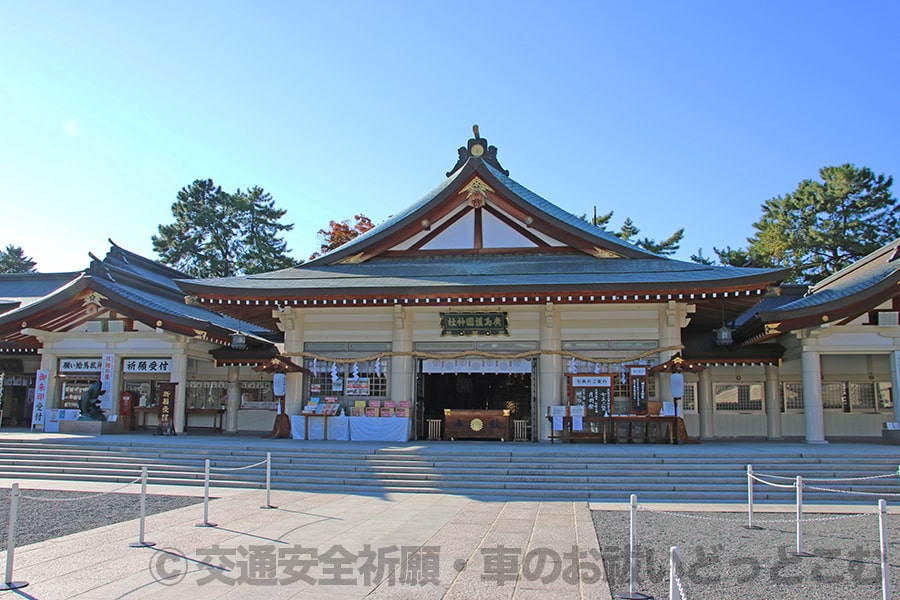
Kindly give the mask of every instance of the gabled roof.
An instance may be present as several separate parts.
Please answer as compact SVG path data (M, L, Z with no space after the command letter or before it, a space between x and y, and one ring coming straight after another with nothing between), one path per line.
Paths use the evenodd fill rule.
M127 251L111 242L112 246L106 258L101 260L93 256L91 264L85 272L35 301L0 316L0 340L11 347L36 348L40 344L35 338L22 331L29 328L52 331L69 331L97 318L98 314L108 310L115 320L138 321L151 328L156 328L192 337L200 337L224 345L230 344L231 334L238 331L250 334L251 343L267 347L275 333L248 322L214 312L200 306L185 303L184 295L174 283L174 277L185 278L185 274Z
M178 281L180 288L216 310L237 314L272 327L272 308L284 305L319 306L349 306L365 304L476 302L540 302L693 301L699 303L715 299L716 319L723 298L727 300L729 314L736 315L758 301L768 286L783 279L788 271L709 266L659 256L626 242L551 203L510 178L497 161L495 149L476 133L466 148L460 148L460 159L448 177L429 193L382 224L329 253L297 267L262 274L218 279ZM702 310L693 319L704 321Z
M404 241L428 237L428 232L455 211L471 212L480 207L467 205L471 200L462 194L472 182L487 186L489 191L484 192L484 206L491 207L514 222L511 226L527 235L528 231L569 245L550 246L560 250L596 255L638 258L659 257L585 221L567 212L526 188L478 157L470 156L462 166L434 189L412 205L379 225L329 253L308 262L298 268L335 264L345 261L360 263L403 245ZM508 248L511 253L524 253L529 247ZM486 248L479 252L472 248L471 254L485 254ZM541 251L536 247L532 247L534 252Z

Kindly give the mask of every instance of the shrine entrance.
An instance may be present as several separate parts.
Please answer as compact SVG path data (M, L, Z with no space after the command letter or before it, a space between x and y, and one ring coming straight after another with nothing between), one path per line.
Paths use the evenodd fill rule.
M456 372L452 373L430 372L426 369L418 375L417 400L420 438L433 439L484 439L527 440L533 424L535 393L530 361L522 361L517 370L506 367L507 371L515 370L520 372Z

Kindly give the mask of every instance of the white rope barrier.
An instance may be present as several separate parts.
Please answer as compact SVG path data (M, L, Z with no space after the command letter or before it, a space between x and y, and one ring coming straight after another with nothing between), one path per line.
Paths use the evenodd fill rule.
M21 495L20 498L28 500L46 502L75 502L83 500L97 498L113 494L119 491L137 483L142 479L137 478L121 486L108 491L90 494L73 498L69 497L56 498L36 496Z
M244 470L260 466L267 463L267 458L261 461L253 464L239 467L228 468L224 467L209 467L213 471L224 471L222 472L231 471L237 471Z
M759 477L755 475L751 475L751 478L755 481L774 487L788 489L793 489L795 486L795 484L779 484L764 480Z

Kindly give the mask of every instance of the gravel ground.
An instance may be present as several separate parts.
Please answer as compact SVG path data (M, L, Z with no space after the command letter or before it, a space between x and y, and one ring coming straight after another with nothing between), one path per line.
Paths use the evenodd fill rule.
M660 600L669 599L669 555L671 546L679 546L682 558L681 580L685 598L692 600L718 599L769 600L776 598L793 599L882 598L878 515L873 505L863 516L853 516L805 513L802 529L802 550L811 556L797 557L794 513L755 513L754 524L762 529L747 530L747 513L666 513L642 508L637 512L638 584L636 590ZM629 544L630 510L620 511L593 511L593 519L613 596L628 595L630 579L630 549ZM887 515L888 555L892 577L891 588L892 597L900 597L900 515Z
M75 492L54 490L31 490L21 489L17 512L16 547L22 546L129 520L140 518L140 494ZM147 494L146 499L146 515L154 514L202 503L203 497L159 495ZM8 487L0 490L0 550L6 551L10 504ZM31 498L52 499L51 501L35 500ZM135 536L139 533L136 527Z

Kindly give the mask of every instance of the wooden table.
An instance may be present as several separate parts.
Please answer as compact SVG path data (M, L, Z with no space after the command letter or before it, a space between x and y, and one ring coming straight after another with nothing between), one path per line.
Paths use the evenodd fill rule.
M212 416L212 429L221 432L223 429L223 422L225 411L223 408L188 408L185 412L185 423L184 428L186 431L189 427L190 416L195 415L207 415Z
M136 429L146 429L146 420L147 414L159 414L159 406L154 406L152 407L134 407L133 409Z
M669 444L678 444L678 429L680 418L675 416L643 415L614 415L609 417L595 416L582 417L583 423L600 423L599 432L581 432L572 430L572 416L563 416L563 428L558 436L553 432L550 437L551 443L556 439L570 442L577 441L600 441L604 443L620 441L619 431L620 425L628 424L628 432L625 438L628 443L633 443L632 427L635 423L644 425L644 433L643 438L646 443L650 441L648 425L657 424L666 424ZM552 428L554 417L548 416Z

